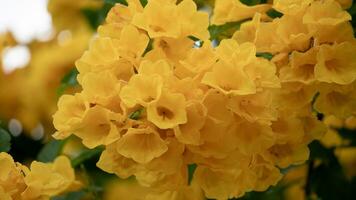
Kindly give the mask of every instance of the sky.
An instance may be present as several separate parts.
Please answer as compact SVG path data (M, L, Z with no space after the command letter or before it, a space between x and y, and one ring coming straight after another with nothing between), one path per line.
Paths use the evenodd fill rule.
M41 40L46 40L46 38L50 37L52 28L50 15L47 10L47 0L0 0L0 32L11 31L20 45L10 49L7 49L2 56L4 68L4 71L8 73L14 69L26 65L30 58L30 53L24 45L34 39Z

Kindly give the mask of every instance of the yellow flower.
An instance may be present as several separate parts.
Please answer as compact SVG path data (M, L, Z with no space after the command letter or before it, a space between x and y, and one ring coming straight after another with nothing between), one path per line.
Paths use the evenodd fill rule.
M168 148L163 139L161 139L159 134L151 128L147 127L148 128L139 128L137 129L133 128L129 128L127 132L118 140L117 144L117 152L122 155L128 158L131 158L138 163L144 164L149 162L153 159L160 156L168 150Z
M178 12L178 16L180 20L181 29L182 33L180 33L184 36L194 36L202 40L205 40L209 39L209 33L207 29L209 25L209 18L208 13L199 11L197 11L197 7L194 2L195 1L189 0L183 0L182 2L178 4L177 8Z
M122 123L123 117L119 114L111 111L101 106L97 105L96 106L89 108L85 114L79 127L73 131L75 135L82 139L83 144L89 148L94 148L100 145L106 145L110 144L114 142L120 138L120 129L119 124Z
M301 52L293 51L291 55L290 56L290 65L287 65L281 68L279 72L279 78L280 78L282 82L300 82L304 84L311 84L315 82L316 80L314 73L315 66L317 62L317 58L318 48L312 48L305 52Z
M174 38L163 37L159 38L155 38L153 45L153 50L152 50L145 55L145 59L151 60L152 61L156 61L161 59L166 58L173 63L177 63L181 60L185 58L187 52L191 50L193 46L194 42L194 41L186 37Z
M123 27L124 25L129 24L132 20L133 16L137 13L143 11L143 8L139 0L126 0L129 6L125 6L121 4L115 4L115 6L111 9L107 15L106 20L107 24L103 25L104 27L108 25L118 25L119 27ZM101 28L99 26L99 35L100 33Z
M138 71L140 73L138 74L148 75L152 75L156 74L161 76L162 78L166 78L172 76L173 74L173 70L172 68L166 60L159 60L155 62L149 61L150 60L146 60L142 61Z
M138 29L131 25L128 25L123 27L119 40L114 42L118 52L120 56L121 57L130 61L136 66L138 66L138 63L141 56L144 52L148 44L149 40L148 36L144 33L140 32L139 31Z
M80 59L75 62L77 68L80 73L78 76L78 81L81 82L82 77L89 72L97 72L101 71L115 68L120 57L117 48L114 44L113 40L109 38L105 38L99 37L92 41L88 51L86 51Z
M277 110L277 105L275 101L274 93L270 91L265 91L260 93L250 95L242 96L238 96L230 98L226 106L230 109L237 115L245 119L250 122L256 122L256 121L269 124L272 121L276 120L278 115Z
M21 193L25 190L26 186L25 182L24 181L25 174L27 174L28 170L26 166L23 166L19 163L15 163L13 159L9 154L2 152L1 151L0 156L0 195L1 199L10 199L8 200L16 199L20 199Z
M123 86L120 92L120 97L122 101L125 105L129 107L133 107L138 104L139 104L146 107L147 106L157 101L160 97L162 92L163 82L162 77L156 74L150 75L139 74L135 74L130 80L127 85Z
M261 4L253 6L248 6L242 3L238 0L216 0L215 3L212 21L213 24L218 24L218 25L230 22L240 21L251 17L256 13L263 13L270 9L271 7L270 5L266 4Z
M74 191L80 187L81 183L75 180L75 174L70 162L68 158L64 156L60 156L52 163L41 163L36 161L32 162L31 166L31 170L26 176L24 180L27 186L26 190L22 194L23 199L34 199L48 198L65 192Z
M133 19L133 24L147 31L151 38L164 37L176 38L190 36L194 36L204 40L208 39L209 35L207 29L209 24L208 19L208 14L203 12L198 12L195 3L191 0L184 0L177 5L175 0L171 1L153 0L148 2L144 9L142 13L136 13Z
M204 41L202 47L198 48L191 48L188 52L186 57L182 60L180 60L180 64L177 68L175 72L178 77L183 78L188 77L186 76L192 77L198 73L199 73L203 72L207 70L216 62L217 58L217 57L214 52L214 50L210 42L211 41Z
M356 68L354 67L356 63L356 58L353 56L356 51L356 45L346 42L345 43L337 44L331 46L329 45L321 45L317 57L318 61L315 67L314 71L316 79L322 82L333 83L344 85L349 84L356 79Z
M135 200L145 198L145 197L149 192L149 188L139 185L137 181L135 180L130 179L126 180L118 180L110 181L106 187L105 188L103 196L103 200L116 200L120 199L131 200Z
M58 110L53 116L53 122L54 126L58 131L52 136L58 139L63 139L67 137L73 133L81 124L84 117L86 113L89 108L89 102L85 101L84 97L80 94L75 94L74 96L70 95L64 95L59 99L58 104Z
M12 197L4 191L4 190L0 185L0 198L4 200L12 200Z
M355 113L356 107L356 99L355 84L351 85L342 86L338 85L322 85L320 88L320 94L315 103L315 109L322 113L326 115L334 115L339 118L344 119L351 116Z
M174 129L176 138L178 139L178 141L184 144L199 145L202 143L201 134L200 136L200 131L205 123L205 118L207 114L207 111L205 107L201 103L196 101L192 101L187 103L187 123L178 126Z
M136 13L133 19L132 23L140 28L146 30L151 38L162 37L169 37L176 38L180 36L181 32L181 27L176 24L180 21L177 8L174 1L153 0L148 2L144 9L142 13ZM176 23L171 23L175 21Z
M237 147L242 153L248 155L256 153L261 153L269 148L274 144L276 139L276 135L273 132L270 126L256 123L252 123L244 121L240 121L242 122L238 122L236 131L238 143Z
M175 127L180 124L185 124L187 121L186 105L186 101L184 95L177 93L172 93L168 91L163 91L158 101L148 105L147 110L147 119L153 123L158 127L162 129L166 129Z
M213 88L215 88L227 95L245 95L252 94L256 93L256 86L250 78L243 69L244 65L239 65L235 66L232 62L227 62L220 60L213 66L212 71L206 73L201 82Z
M326 0L324 1L314 1L308 9L307 9L305 14L303 18L303 23L311 25L332 25L334 26L347 21L351 20L351 16L345 11L341 8L340 4L333 0Z
M136 172L137 164L136 162L129 158L127 158L118 153L116 149L116 143L112 143L114 144L107 145L106 148L101 155L99 160L96 165L101 169L109 173L114 173L118 176L123 179L125 179L131 176Z
M90 72L85 75L82 80L82 87L83 89L82 94L85 99L91 104L100 105L109 108L113 110L120 110L120 104L119 94L121 85L114 75L108 71L101 71L103 72L96 73Z
M273 8L280 12L284 14L291 15L293 15L301 11L305 11L305 9L315 0L274 0L273 3Z

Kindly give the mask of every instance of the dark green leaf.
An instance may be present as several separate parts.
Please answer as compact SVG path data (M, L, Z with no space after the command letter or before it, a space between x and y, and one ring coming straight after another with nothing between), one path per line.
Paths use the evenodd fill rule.
M267 11L266 14L270 17L274 19L275 18L279 18L283 16L283 13L281 13L275 10L275 9L271 9Z
M139 119L144 110L145 109L141 108L131 113L129 116L130 119L137 120Z
M308 179L306 191L311 191L307 193L316 193L318 197L324 200L353 199L355 192L349 179L345 175L342 167L334 153L334 148L327 148L318 141L314 141L309 145L311 152L310 159L313 164L315 160L321 161L317 165L313 165L309 167L308 174Z
M7 152L9 151L11 147L11 142L10 144L11 138L11 137L9 133L4 129L3 130L0 126L0 152Z
M197 165L195 164L191 164L189 165L188 166L188 185L190 185L193 178L194 173L197 167Z
M78 85L77 78L78 73L79 73L76 68L74 68L68 72L63 78L61 82L61 84L57 90L57 95L60 96L64 93L66 89L70 88L68 87L73 87Z
M260 52L262 53L256 53L256 56L259 57L266 58L264 59L271 60L273 57L274 56L270 53L266 53Z
M240 0L240 2L246 5L251 6L258 5L259 4L266 3L266 0Z
M221 25L210 25L208 28L210 35L210 40L217 40L219 43L222 39L229 38L233 35L235 31L239 29L241 24L246 21L249 19L245 20L244 20L236 22L229 22L225 24Z
M104 0L104 2L108 4L115 5L117 3L119 3L127 6L128 4L126 0Z
M140 0L142 6L145 7L147 5L148 1L149 0Z
M71 161L73 167L76 167L83 163L85 161L101 154L104 149L104 147L100 146L93 149L88 149L84 150L76 157Z
M83 190L78 191L72 192L62 195L51 198L51 200L79 200L83 198L86 194L87 193Z
M60 155L62 149L66 141L67 140L52 140L43 147L40 151L37 157L37 160L41 162L50 162L54 161L57 156Z
M153 49L153 44L154 40L152 39L150 39L148 44L142 56L145 56L146 54L147 53Z
M338 132L340 136L344 139L349 141L350 142L349 145L352 146L356 146L356 130L352 130L344 128L339 128L341 129L337 129Z

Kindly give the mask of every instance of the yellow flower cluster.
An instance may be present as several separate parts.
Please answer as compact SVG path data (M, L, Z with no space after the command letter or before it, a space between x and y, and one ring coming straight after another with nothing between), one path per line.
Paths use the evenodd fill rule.
M113 173L124 179L134 175L141 186L149 187L152 193L160 192L161 196L154 199L185 199L181 193L196 184L207 198L224 199L243 196L246 191L263 191L280 180L282 176L279 169L304 162L309 156L308 144L315 138L320 138L326 129L313 113L312 105L315 100L315 109L327 115L332 114L345 117L355 114L355 84L356 74L355 61L356 45L351 26L348 21L352 18L335 0L318 1L308 0L297 1L275 0L272 7L285 15L279 18L271 19L257 12L251 21L244 23L231 39L222 40L216 48L211 45L208 29L209 21L208 14L197 10L193 0L183 0L178 3L174 0L150 0L144 8L138 0L128 0L128 6L118 4L109 11L105 24L99 27L98 36L92 42L90 47L76 63L79 73L78 80L83 89L79 94L62 96L58 103L58 111L54 116L55 138L62 139L74 134L80 138L85 146L92 148L102 145L106 147L97 165L106 172ZM246 18L253 12L264 11L264 6L254 8L241 16L232 16L245 7L234 1L236 5L228 12L216 14L213 19L217 23ZM188 170L192 165L196 166L191 185ZM215 9L223 9L227 1L216 1ZM270 53L274 57L270 60L260 57L261 53ZM199 38L195 43L191 38Z
M52 163L41 163L36 161L32 162L30 169L23 165L14 161L10 155L6 153L0 153L0 200L48 200L52 197L62 193L78 189L81 185L81 183L75 180L75 174L68 158L64 156L59 157Z

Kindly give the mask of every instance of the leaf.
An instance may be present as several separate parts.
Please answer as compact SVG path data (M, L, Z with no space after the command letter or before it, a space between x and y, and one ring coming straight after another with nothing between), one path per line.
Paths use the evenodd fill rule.
M4 129L3 130L0 126L0 152L6 152L10 151L11 147L11 142L10 144L11 138L11 137L9 133Z
M193 178L194 173L197 167L197 165L195 164L191 164L189 165L188 166L188 185L190 185Z
M345 175L342 167L334 153L334 148L327 148L318 141L313 141L309 146L311 150L310 158L310 162L319 161L317 165L312 165L309 169L308 175L308 179L306 191L311 190L309 193L313 192L317 194L318 197L324 200L352 199L356 194L351 181Z
M240 0L240 2L246 5L251 6L257 5L260 4L265 3L268 1L264 0Z
M270 17L274 19L275 18L279 18L283 16L283 13L281 13L274 9L271 9L267 11L266 14Z
M139 119L144 110L145 109L141 108L131 113L129 116L130 119L137 120Z
M73 87L78 85L77 78L78 73L79 73L76 68L74 68L68 72L63 78L61 82L61 84L57 90L57 95L60 96L64 93L66 89L70 88L68 87Z
M225 24L221 25L210 25L208 28L210 35L210 40L217 40L219 43L222 39L226 38L230 38L233 35L235 31L239 29L241 24L249 19L245 20L244 20L236 22L229 22Z
M52 140L48 143L42 148L37 156L37 160L41 162L50 162L54 161L57 156L60 155L62 149L66 141L67 140Z
M348 145L352 146L356 146L356 130L352 130L344 128L339 128L341 129L337 129L338 132L340 136L344 139L349 141L351 143Z
M270 60L274 57L273 56L271 53L265 52L267 53L262 52L258 53L260 52L256 53L256 57L260 57L264 58L268 60Z
M83 163L83 162L101 154L104 149L104 147L102 146L100 146L93 149L88 149L84 150L76 157L71 161L73 167L76 167Z
M147 5L148 1L149 0L140 0L142 6L145 7Z
M62 195L51 198L51 200L79 200L83 198L86 194L87 193L83 190L78 190L80 191L70 192L69 193Z
M115 5L117 3L123 4L123 5L127 6L128 4L126 0L104 0L104 2L108 4Z

